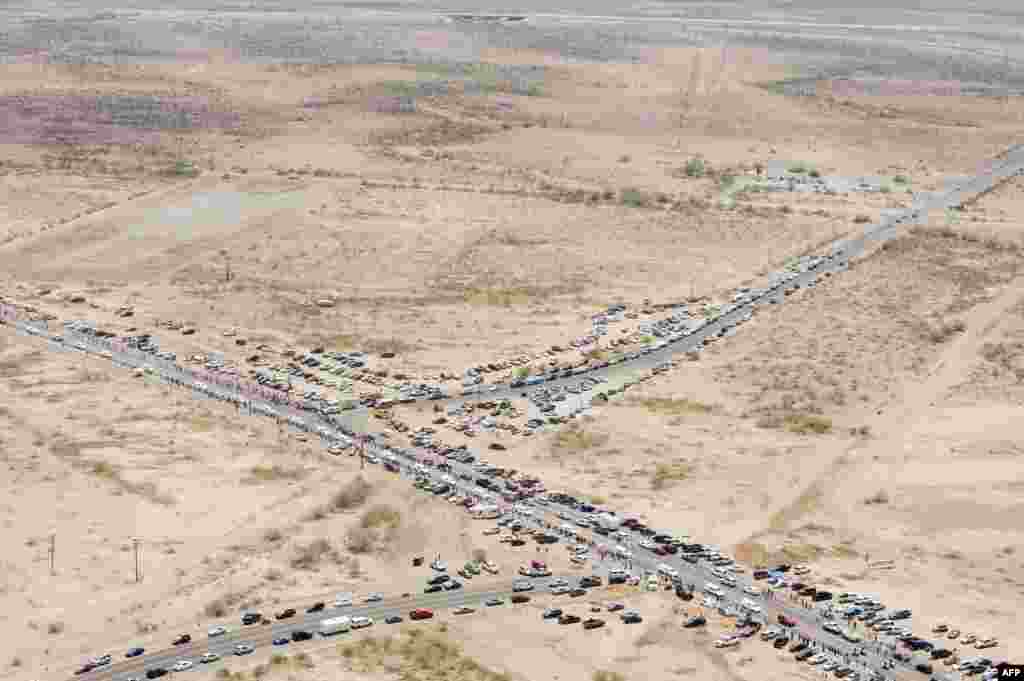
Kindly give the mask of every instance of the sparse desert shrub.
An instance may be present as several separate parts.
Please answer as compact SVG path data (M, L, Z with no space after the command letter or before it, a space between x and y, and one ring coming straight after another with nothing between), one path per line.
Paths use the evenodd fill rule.
M22 661L20 657L16 656L14 657L13 657L10 663L10 666L16 668L21 666L22 665Z
M310 570L319 564L324 558L330 558L337 561L339 557L337 552L328 540L324 538L319 538L307 544L298 546L296 550L296 554L291 559L290 564L294 569Z
M817 169L811 169L808 173L810 177L815 178L819 178L821 174L820 173Z
M871 222L871 218L864 214L859 214L855 216L853 221L857 224L862 224Z
M893 182L897 184L904 185L909 184L910 181L909 178L902 174L898 174L893 178Z
M940 344L945 342L951 338L955 334L965 332L966 326L964 322L960 320L954 320L949 322L942 322L936 325L927 325L923 331L923 334L928 341L934 344Z
M484 563L487 559L487 553L485 549L479 548L475 548L471 553L472 559L478 563Z
M250 470L252 480L258 482L265 482L279 480L296 480L303 477L303 471L298 468L286 468L277 463L271 466L261 465L253 466Z
M366 529L381 528L396 528L400 525L401 519L401 514L397 509L385 504L378 504L367 510L362 516L360 522L362 528Z
M275 568L271 568L263 575L266 581L274 582L279 581L283 577L283 573L279 569Z
M273 653L270 659L270 664L276 666L280 666L286 664L289 660L288 656L280 653Z
M620 163L629 163L631 160L631 156L627 154L626 154L619 156L618 161Z
M207 617L214 618L219 618L227 616L229 611L225 599L219 598L207 604L204 608L204 613Z
M281 530L277 528L270 528L265 531L263 536L264 540L270 543L275 543L281 541L284 537L284 536Z
M653 490L663 490L673 483L687 479L692 471L692 466L687 463L675 463L671 464L663 463L658 463L656 467L651 479L651 485Z
M331 508L336 511L351 510L360 506L367 501L372 491L372 486L361 476L357 476L334 494L331 500Z
M117 472L113 465L105 461L94 461L91 466L91 472L95 475L106 478L116 478Z
M888 194L892 193L893 190L891 186L887 184L883 184L879 186L879 191L884 194Z
M513 373L516 378L523 379L530 375L530 366L522 366L516 368Z
M888 493L884 490L880 490L864 500L864 505L877 505L889 503L890 499Z
M706 165L703 159L697 158L693 158L687 162L684 168L685 176L693 178L699 178L704 176L706 172Z
M55 635L63 633L65 629L64 623L59 621L55 621L48 624L47 628L47 632L52 635Z
M376 531L370 528L360 527L355 527L348 532L346 545L349 551L354 554L366 554L371 552L375 549L378 537Z
M797 162L788 167L788 172L796 174L801 174L808 173L811 169L809 165L805 163L801 162Z

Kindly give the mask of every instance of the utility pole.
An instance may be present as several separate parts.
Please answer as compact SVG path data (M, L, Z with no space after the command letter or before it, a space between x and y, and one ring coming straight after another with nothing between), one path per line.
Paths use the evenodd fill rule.
M133 538L132 540L134 551L135 565L136 583L140 583L141 579L141 575L139 555L139 550L140 540L137 538Z
M56 533L51 533L50 535L49 558L50 574L55 576L55 541Z

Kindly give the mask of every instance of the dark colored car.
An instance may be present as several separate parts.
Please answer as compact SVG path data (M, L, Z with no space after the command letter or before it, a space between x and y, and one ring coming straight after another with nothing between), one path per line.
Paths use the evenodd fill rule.
M183 645L191 642L191 636L188 634L182 634L173 641L173 645L177 646L178 645Z
M530 597L522 594L518 594L511 596L510 600L514 604L520 604L530 602Z
M410 619L415 620L428 619L433 617L433 611L425 608L418 608L410 611Z
M425 594L437 593L443 591L443 587L439 584L433 584L428 586L424 590Z
M930 652L930 657L933 659L943 659L951 656L953 652L947 649L938 648L934 649Z
M444 583L450 580L450 576L444 574L438 575L428 580L428 585L439 585Z
M590 618L583 622L583 628L587 630L599 628L605 626L605 621L597 618Z
M800 641L795 642L788 648L789 652L797 653L807 648L807 643Z
M780 649L784 647L789 643L789 639L783 636L779 636L773 641L773 645L776 649Z
M153 679L158 678L167 674L168 673L167 668L157 667L146 670L146 679Z
M563 614L559 619L559 624L564 625L579 623L582 620L578 616L570 614Z
M290 639L287 637L277 637L272 640L272 644L276 646L286 645L290 643Z
M569 591L569 596L574 597L580 597L586 595L587 591L582 588L577 588Z
M292 632L291 637L292 641L297 642L313 639L313 635L311 632L303 630L296 630Z
M755 570L753 573L753 578L756 580L760 580L768 578L769 574L767 570Z
M257 623L262 620L262 615L259 613L245 613L242 617L242 625L252 625Z
M79 675L91 672L96 668L94 664L89 663L84 665L75 672L76 675Z
M126 658L133 658L144 654L145 649L141 647L136 647L127 651L125 655Z
M692 617L685 621L684 627L689 628L694 628L706 625L706 618L700 615Z
M818 591L813 595L813 600L816 602L831 600L833 598L833 594L828 591Z
M639 613L633 612L627 612L622 615L621 619L623 623L630 624L640 623L643 621L642 617Z
M562 609L558 608L552 608L544 611L542 614L542 619L552 619L562 617L563 613Z
M385 624L394 624L399 623L403 621L402 617L397 615L392 615L385 618Z
M930 674L933 672L933 668L930 664L921 662L915 665L915 669L919 672L923 674Z
M451 580L443 585L443 589L446 591L451 591L460 589L464 586L462 583L456 580Z
M602 582L601 578L597 576L584 576L580 581L580 587L586 588L593 587L601 586Z
M306 609L306 613L313 613L323 611L327 605L323 602L318 602Z
M296 615L296 610L292 608L288 608L281 612L274 617L278 620L282 620L287 619L292 617Z
M796 661L802 661L807 659L811 657L814 653L811 649L804 649L795 656Z

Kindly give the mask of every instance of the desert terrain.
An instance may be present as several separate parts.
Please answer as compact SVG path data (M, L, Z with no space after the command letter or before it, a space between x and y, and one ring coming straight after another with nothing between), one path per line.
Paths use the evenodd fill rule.
M238 62L215 53L189 64L4 64L0 69L0 99L24 120L43 119L27 140L6 129L0 144L0 294L60 319L87 318L117 333L151 332L180 357L218 351L242 368L253 348L270 357L286 348L364 350L373 376L456 382L466 367L524 356L538 362L579 360L575 348L540 354L590 330L591 315L618 301L640 312L622 330L654 317L647 304L726 298L734 288L862 227L911 197L976 168L1017 140L1024 111L1005 99L973 97L785 96L768 86L790 76L784 59L745 49L650 48L639 63L570 59L552 50L491 47L468 68L404 65L281 65ZM573 492L730 550L751 565L777 558L812 565L814 579L912 608L922 624L943 621L1001 640L1000 656L1020 652L1024 642L1013 625L1022 600L1020 414L1024 301L1020 278L1024 184L1017 179L956 214L942 215L781 305L765 307L737 334L573 423L526 438L499 434L504 451L486 452L489 461L538 475L550 488ZM500 544L453 506L409 494L408 483L323 452L318 444L216 402L198 401L95 360L61 355L3 329L0 350L5 560L0 630L6 645L0 678L64 680L89 655L138 645L161 649L176 635L232 620L245 608L328 599L336 594L415 591L423 578L409 567L412 556L439 552L453 562L482 551L509 573L532 552ZM230 667L246 677L400 679L411 667L444 679L790 679L811 673L757 640L725 653L710 649L712 635L683 631L677 602L631 591L622 598L645 614L643 625L582 632L540 622L541 599L515 612L482 612L385 641L377 630L270 663L265 652ZM830 175L900 177L883 193L728 192L772 160ZM53 112L61 100L124 118L82 115L99 133ZM394 408L393 418L424 427L438 416L428 405ZM444 432L445 441L482 449L500 438ZM169 109L189 112L190 128L151 122ZM551 553L552 569L569 569L564 550ZM191 335L157 327L163 320L179 320ZM142 572L137 582L133 538L140 539ZM881 558L895 561L892 571L864 567ZM356 393L375 389L368 376L354 381ZM145 126L123 112L148 114Z

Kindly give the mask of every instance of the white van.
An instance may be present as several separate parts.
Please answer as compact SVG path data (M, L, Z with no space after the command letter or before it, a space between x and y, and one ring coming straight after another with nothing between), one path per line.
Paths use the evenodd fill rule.
M338 633L349 632L352 622L348 616L333 618L321 621L320 628L320 632L322 636L330 636Z
M703 590L706 593L711 594L719 598L723 596L723 590L716 585L712 583L706 583Z
M675 569L663 563L658 565L657 570L658 575L665 577L674 578L678 578L678 573Z

